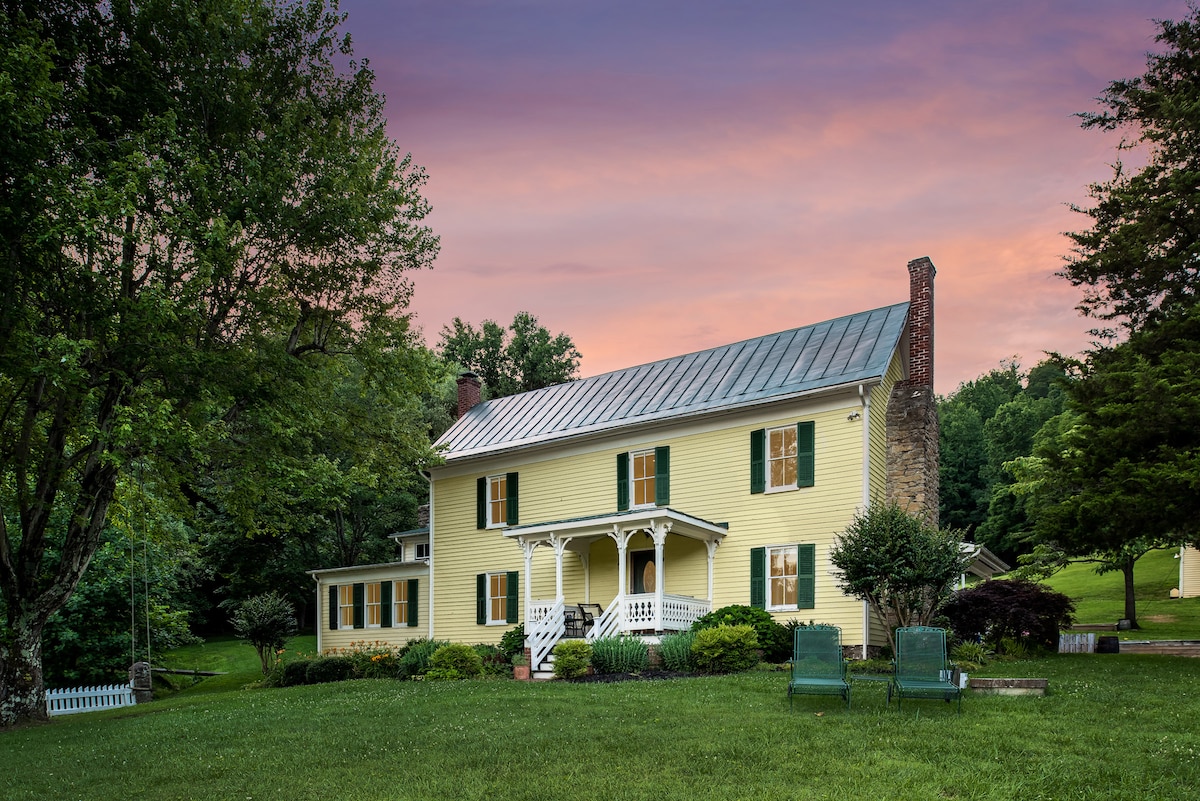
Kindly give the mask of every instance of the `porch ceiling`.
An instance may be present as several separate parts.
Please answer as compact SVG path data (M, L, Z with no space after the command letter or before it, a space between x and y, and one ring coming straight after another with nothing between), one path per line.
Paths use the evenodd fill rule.
M661 525L667 525L670 533L705 542L720 542L728 533L728 524L715 523L665 507L656 507L540 523L514 526L503 529L503 536L523 542L548 542L555 537L583 544L609 537L616 531L654 530Z

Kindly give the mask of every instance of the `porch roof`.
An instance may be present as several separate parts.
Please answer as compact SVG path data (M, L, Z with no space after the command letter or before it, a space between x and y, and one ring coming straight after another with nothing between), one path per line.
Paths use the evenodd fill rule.
M671 533L703 541L721 541L728 533L728 523L715 523L666 507L656 507L572 518L549 522L512 526L503 530L503 535L524 542L547 542L552 536L567 537L580 540L591 540L608 536L617 530L627 531L645 529L652 529L661 524L668 524Z

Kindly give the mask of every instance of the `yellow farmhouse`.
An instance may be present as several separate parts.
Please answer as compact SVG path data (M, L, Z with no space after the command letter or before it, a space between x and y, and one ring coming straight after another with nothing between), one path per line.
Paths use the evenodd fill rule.
M385 565L316 571L320 650L363 640L401 643L419 636L469 643L498 641L504 632L523 622L534 669L561 638L635 634L649 637L687 629L699 616L724 605L747 604L765 608L779 621L810 620L841 626L843 642L866 649L885 643L884 630L865 605L839 591L828 556L836 537L870 500L888 498L937 522L937 419L933 393L933 264L923 257L909 263L909 301L758 338L517 395L481 402L479 380L469 372L459 379L459 420L437 441L446 461L430 471L429 525L398 535L405 559Z

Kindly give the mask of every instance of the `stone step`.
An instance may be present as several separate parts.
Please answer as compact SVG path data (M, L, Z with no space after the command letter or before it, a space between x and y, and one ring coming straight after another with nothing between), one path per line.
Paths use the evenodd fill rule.
M1120 645L1120 654L1153 654L1200 658L1200 642L1187 641L1183 642L1161 642L1149 641L1145 642L1131 641L1122 641Z

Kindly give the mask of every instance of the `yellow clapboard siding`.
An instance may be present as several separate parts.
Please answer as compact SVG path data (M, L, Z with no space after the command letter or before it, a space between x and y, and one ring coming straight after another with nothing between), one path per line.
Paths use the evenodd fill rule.
M1195 597L1200 596L1200 550L1190 547L1185 547L1182 552L1180 569L1181 573L1180 587L1181 597Z
M843 403L808 412L799 404L773 418L728 416L720 426L664 427L659 437L641 437L634 445L611 438L588 452L579 448L567 455L514 456L512 463L475 473L435 469L435 635L462 642L495 642L509 626L480 626L475 623L476 574L485 572L518 570L524 583L524 555L519 545L496 530L475 529L476 478L490 473L518 471L520 524L540 523L615 512L616 508L616 456L632 449L665 445L671 447L671 508L716 523L729 523L729 533L715 553L712 606L749 602L750 548L798 543L817 545L816 609L773 614L782 622L795 618L840 625L846 643L862 642L862 603L842 595L829 571L828 552L837 534L849 523L863 499L864 421L847 419L862 407L856 393ZM815 421L815 487L765 494L750 494L749 442L752 431L807 420ZM668 535L662 568L665 592L704 598L708 589L707 554L702 542ZM590 602L606 605L617 595L617 546L608 539L596 542L590 550ZM538 547L533 556L532 598L554 598L555 562L552 548ZM876 441L886 414L886 391L872 396L870 485L882 491L882 456ZM568 602L584 601L586 592L583 565L574 553L564 554L564 596ZM629 550L653 546L641 533L630 540ZM522 617L525 593L521 585Z

